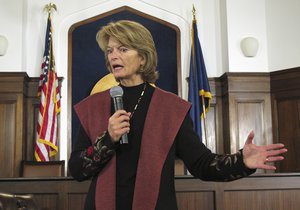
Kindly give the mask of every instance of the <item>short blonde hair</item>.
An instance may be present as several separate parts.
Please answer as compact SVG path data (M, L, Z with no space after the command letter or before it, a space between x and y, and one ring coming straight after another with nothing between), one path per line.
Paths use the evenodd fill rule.
M148 82L153 83L157 80L159 75L156 70L157 66L157 54L154 41L152 36L149 30L139 23L133 21L125 20L121 20L116 22L112 22L103 27L97 32L96 39L100 48L105 54L106 66L111 72L111 69L108 60L107 48L110 36L118 41L123 45L129 48L137 50L138 54L145 59L145 65L140 69L137 72L141 74L143 80Z

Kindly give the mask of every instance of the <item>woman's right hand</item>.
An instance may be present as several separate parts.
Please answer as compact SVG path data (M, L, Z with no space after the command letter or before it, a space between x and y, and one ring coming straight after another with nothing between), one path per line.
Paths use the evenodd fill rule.
M109 118L108 125L108 132L113 142L118 142L123 134L128 133L129 133L130 129L130 124L129 122L131 113L124 110L118 110Z

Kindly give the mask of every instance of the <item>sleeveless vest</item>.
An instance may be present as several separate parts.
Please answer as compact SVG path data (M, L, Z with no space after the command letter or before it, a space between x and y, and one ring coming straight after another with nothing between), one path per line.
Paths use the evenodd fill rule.
M151 210L155 209L160 187L160 179L165 160L172 145L179 129L191 105L186 101L171 93L155 88L149 107L145 122L137 170L133 201L133 210ZM108 120L111 115L111 102L108 90L90 96L74 106L75 110L84 129L92 141L95 141L97 136L107 130L108 124ZM99 174L97 180L95 200L96 204L96 210L115 210L116 180L116 157L114 156L107 164Z

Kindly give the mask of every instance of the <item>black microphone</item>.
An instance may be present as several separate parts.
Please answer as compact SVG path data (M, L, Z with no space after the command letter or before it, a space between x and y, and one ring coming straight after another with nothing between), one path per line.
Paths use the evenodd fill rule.
M123 89L119 86L115 86L110 89L110 96L111 96L113 100L114 106L115 111L122 109L124 109L123 106L123 98L122 100L123 93ZM123 133L121 140L120 139L120 144L128 144L128 137L126 132L124 135Z

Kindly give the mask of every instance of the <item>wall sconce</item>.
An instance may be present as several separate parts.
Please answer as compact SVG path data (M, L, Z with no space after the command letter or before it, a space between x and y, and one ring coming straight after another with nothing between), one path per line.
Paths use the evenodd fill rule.
M8 41L6 37L2 35L0 35L0 56L4 56L6 53L8 46Z
M258 40L256 38L252 37L247 37L243 39L242 38L240 45L242 51L245 57L255 57L257 53L259 47Z

